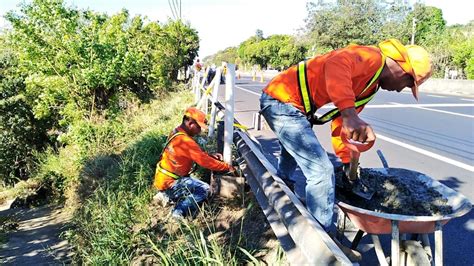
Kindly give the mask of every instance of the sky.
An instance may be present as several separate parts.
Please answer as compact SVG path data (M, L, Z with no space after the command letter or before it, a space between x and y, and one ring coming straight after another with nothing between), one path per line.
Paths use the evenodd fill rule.
M255 34L257 29L261 29L265 36L276 34L294 34L299 29L304 27L304 20L307 14L306 9L307 0L182 0L182 18L198 31L200 39L200 47L199 56L203 58L231 46L237 46L243 41ZM82 9L86 9L113 14L124 8L128 10L132 16L137 15L146 16L149 21L156 21L165 22L169 18L173 16L167 0L65 0L66 4ZM472 0L424 0L425 5L439 7L443 12L443 16L448 25L457 24L465 24L474 18L471 6ZM18 9L18 5L25 0L0 0L0 28L8 26L3 16L9 10Z

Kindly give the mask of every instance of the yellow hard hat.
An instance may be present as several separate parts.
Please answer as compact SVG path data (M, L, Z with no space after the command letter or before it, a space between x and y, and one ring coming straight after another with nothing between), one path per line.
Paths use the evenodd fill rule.
M379 48L383 54L397 62L404 71L409 74L414 78L414 85L411 89L414 97L418 100L418 86L420 85L432 75L432 69L430 56L427 51L423 48L419 46L415 45L409 45L405 46L395 39L389 39L384 41L379 44Z

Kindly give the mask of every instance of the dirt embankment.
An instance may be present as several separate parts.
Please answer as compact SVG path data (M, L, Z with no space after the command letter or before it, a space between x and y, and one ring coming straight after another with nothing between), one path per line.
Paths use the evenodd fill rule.
M0 209L0 217L15 223L13 230L5 234L5 242L0 247L0 264L5 265L43 265L62 264L70 262L72 255L71 248L66 241L60 238L60 234L66 229L67 224L71 217L69 213L65 212L60 206L43 206L35 208L24 208L10 209L5 207Z

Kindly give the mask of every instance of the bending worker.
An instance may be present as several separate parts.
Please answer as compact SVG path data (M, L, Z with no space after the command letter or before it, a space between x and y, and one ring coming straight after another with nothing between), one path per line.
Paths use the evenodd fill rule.
M401 92L406 87L411 88L414 97L418 100L418 86L431 76L431 64L428 53L422 47L414 45L403 46L398 40L391 39L380 43L378 47L351 45L308 60L290 68L277 76L264 88L260 101L262 114L280 141L281 153L278 164L278 175L287 183L294 183L290 178L298 164L306 178L306 205L310 212L328 231L332 223L334 200L335 180L333 166L312 129L312 125L332 121L332 130L342 127L348 138L355 141L364 142L375 140L373 129L357 115L380 88L385 90ZM350 152L342 142L340 136L332 136L333 149L346 168L350 160ZM315 111L327 103L333 103L337 108L318 118L315 117Z
M173 130L169 136L160 159L157 164L157 167L154 179L154 185L160 192L164 192L168 198L176 204L172 212L172 217L179 219L186 216L195 214L198 208L198 204L207 199L209 192L209 185L202 181L189 176L194 162L205 168L215 171L234 171L232 166L222 161L222 155L218 154L210 155L203 151L193 138L201 133L201 130L207 129L207 125L206 115L197 108L191 107L185 111L181 124Z

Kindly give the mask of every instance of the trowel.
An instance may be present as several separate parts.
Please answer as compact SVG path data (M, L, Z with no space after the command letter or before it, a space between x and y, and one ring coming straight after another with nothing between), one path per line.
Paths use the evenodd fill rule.
M365 143L358 142L347 138L345 133L339 129L342 142L350 149L350 154L351 156L349 170L345 174L349 177L349 181L352 186L350 192L358 196L368 200L372 198L374 191L366 186L361 180L358 174L360 153L369 150L374 144L375 140Z
M348 174L346 173L349 178L350 183L353 184L352 187L351 192L358 196L363 198L369 200L371 199L374 193L374 191L368 187L363 183L362 182L359 176L358 170L359 168L359 161L360 153L355 151L351 150L351 157L349 169L349 173Z

